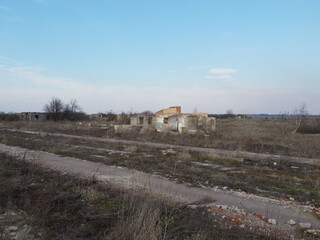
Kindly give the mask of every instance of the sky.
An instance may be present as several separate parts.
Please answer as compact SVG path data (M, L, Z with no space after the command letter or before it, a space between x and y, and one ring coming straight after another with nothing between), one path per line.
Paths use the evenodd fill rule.
M58 97L66 103L75 98L86 113L113 111L137 112L147 110L156 111L165 107L181 105L183 112L193 112L224 113L230 109L235 113L261 113L278 114L282 112L292 112L305 103L310 114L320 114L320 0L314 0L133 0L0 0L0 111L10 112L33 111L43 111L43 106L53 97Z

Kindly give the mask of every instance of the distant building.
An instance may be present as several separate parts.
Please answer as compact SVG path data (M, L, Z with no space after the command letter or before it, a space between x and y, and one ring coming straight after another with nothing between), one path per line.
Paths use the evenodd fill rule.
M50 115L49 113L39 112L23 112L19 114L20 120L29 121L41 121L50 120Z
M181 113L181 106L173 106L159 111L154 114L136 114L130 118L130 126L115 126L115 129L128 129L132 126L141 126L147 128L155 128L158 132L167 131L173 131L181 133L188 133L200 131L210 132L214 132L216 128L216 119L213 117L208 117L208 113Z
M96 114L90 114L89 117L91 120L100 120L106 118L104 115L106 114L98 113Z

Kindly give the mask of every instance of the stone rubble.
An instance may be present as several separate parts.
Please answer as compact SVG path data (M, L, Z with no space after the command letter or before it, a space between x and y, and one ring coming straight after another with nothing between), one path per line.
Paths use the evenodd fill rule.
M299 227L302 229L306 229L311 228L311 223L299 223Z
M176 155L178 152L174 150L169 148L170 149L161 150L162 155Z
M28 218L23 212L15 211L8 210L0 215L0 224L1 228L0 239L15 240L19 240L32 239L37 240L44 239L41 237L42 233L40 232L35 232L33 231L31 226L25 224Z
M295 225L297 223L292 219L290 219L287 223L290 225Z
M305 233L314 235L315 236L320 237L320 229L309 229L305 231Z
M188 205L187 208L195 210L196 208L197 210L197 205Z
M275 219L268 219L268 222L273 225L276 225L277 223Z

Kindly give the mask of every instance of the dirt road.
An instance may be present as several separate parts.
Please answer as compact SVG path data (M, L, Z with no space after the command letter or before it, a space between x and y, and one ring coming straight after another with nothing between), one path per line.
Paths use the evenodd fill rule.
M124 168L116 167L74 158L66 157L62 157L51 153L40 151L34 151L18 147L9 146L0 144L0 151L13 155L21 159L23 158L36 164L68 174L75 175L81 177L90 177L95 176L97 180L109 182L123 188L136 188L143 189L158 196L166 197L181 203L190 204L201 200L205 197L212 199L206 202L209 211L222 213L223 217L231 215L235 218L241 216L242 221L241 224L249 226L254 225L270 230L274 227L291 232L295 229L295 226L286 223L291 219L297 223L310 223L312 228L320 228L320 219L316 216L312 207L299 205L291 201L283 201L250 195L240 192L236 192L218 189L189 187L183 184L179 184L162 177ZM270 219L274 219L276 224L269 224Z

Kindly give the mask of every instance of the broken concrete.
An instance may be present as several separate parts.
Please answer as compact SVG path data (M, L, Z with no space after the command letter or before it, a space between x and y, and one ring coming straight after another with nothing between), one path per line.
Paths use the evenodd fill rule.
M128 131L132 129L132 125L115 125L113 126L114 128L115 133L120 133Z

